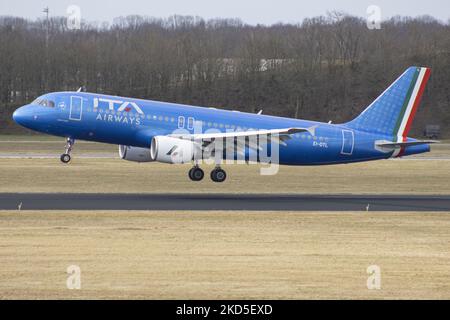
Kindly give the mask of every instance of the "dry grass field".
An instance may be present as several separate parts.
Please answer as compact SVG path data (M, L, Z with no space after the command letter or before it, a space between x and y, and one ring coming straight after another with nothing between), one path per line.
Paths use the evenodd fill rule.
M7 140L7 141L0 139L0 154L15 154L23 156L38 154L48 154L53 155L57 160L61 153L63 153L65 147L65 143L64 139L54 140L40 140L34 141L33 139L29 140L25 136L20 140ZM118 146L106 144L96 143L81 141L77 141L75 147L74 154L75 158L77 154L85 154L100 153L107 154L118 157Z
M450 299L450 217L449 213L315 212L146 212L6 211L0 211L0 299L100 298L125 299L310 299L315 298L342 299ZM60 164L58 157L65 142L53 138L39 139L32 137L0 136L0 155L55 154L55 159L14 159L0 158L0 192L202 193L206 193L401 194L450 194L450 145L437 146L426 157L442 160L390 160L347 165L316 167L282 167L276 176L262 176L257 165L227 165L228 179L224 184L216 184L207 179L195 184L186 177L189 166L176 166L153 163L137 164L114 158L83 158L76 155L117 154L117 147L92 143L77 143L71 165ZM366 268L371 265L381 266L381 290L368 290ZM80 265L82 290L67 290L68 265Z
M164 193L309 193L317 194L328 193L349 193L366 194L370 193L409 194L450 194L450 144L433 145L432 152L415 158L413 161L389 160L346 165L311 167L279 167L279 173L273 176L261 176L259 165L225 165L229 179L223 184L212 183L208 177L200 183L192 183L186 175L191 166L182 166L153 163L138 164L119 160L117 146L77 141L70 166L59 163L59 154L63 151L64 143L62 139L46 136L0 136L0 188L0 192L69 192ZM30 154L35 155L41 154L55 156L49 159L2 158L1 155L17 155L25 157ZM95 158L97 155L108 155L112 158ZM420 160L420 157L428 157L436 160ZM212 167L205 166L207 176ZM84 154L93 158L82 158Z
M221 185L211 182L208 176L200 183L192 183L187 176L190 165L172 165L153 163L138 164L116 159L87 159L75 158L70 165L62 165L58 159L0 159L0 192L76 192L127 193L290 193L316 194L339 193L368 194L372 193L393 194L450 194L450 161L406 161L388 160L347 165L312 167L280 167L279 173L273 176L261 176L259 165L225 165L228 175L227 181ZM212 167L205 167L205 172L208 174Z
M16 154L24 156L39 154L51 154L57 159L64 149L65 142L63 138L56 137L45 135L32 135L28 136L14 135L0 135L0 155L5 154ZM76 141L74 152L74 156L85 154L99 153L117 157L118 155L118 146L114 145L90 142L82 141ZM435 158L450 158L450 141L442 141L442 143L432 145L432 152L420 155L414 156L416 158L432 157Z
M306 299L314 298L377 299L430 299L450 299L450 215L430 213L321 213L177 212L17 212L0 212L0 299L94 298L199 299ZM78 265L81 269L81 290L66 289L67 269L68 265ZM366 268L371 265L378 265L381 269L381 290L368 290Z

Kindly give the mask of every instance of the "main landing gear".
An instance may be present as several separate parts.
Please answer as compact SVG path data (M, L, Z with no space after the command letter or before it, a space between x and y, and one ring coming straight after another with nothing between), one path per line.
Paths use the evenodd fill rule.
M212 181L220 183L224 182L226 179L226 172L218 166L213 170L211 172L210 176Z
M193 181L201 181L204 177L204 171L200 168L198 166L194 166L189 172L189 178Z
M226 172L218 166L213 170L212 169L210 176L212 181L219 183L225 182L226 178ZM204 171L196 165L189 172L189 178L193 181L201 181L204 177Z
M65 153L60 156L61 163L62 162L66 164L70 162L71 161L71 157L70 154L72 150L73 146L75 142L74 139L70 138L67 138L66 143L65 149Z

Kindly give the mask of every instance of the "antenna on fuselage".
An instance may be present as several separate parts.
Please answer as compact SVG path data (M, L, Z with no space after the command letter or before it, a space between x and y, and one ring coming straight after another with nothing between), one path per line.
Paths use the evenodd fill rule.
M77 91L78 92L86 92L86 87L85 86L81 86Z
M257 114L257 115L261 115L263 112L262 108Z

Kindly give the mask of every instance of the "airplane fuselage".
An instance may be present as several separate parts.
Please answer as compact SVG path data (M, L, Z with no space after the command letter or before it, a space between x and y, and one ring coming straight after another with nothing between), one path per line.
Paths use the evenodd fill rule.
M222 132L299 127L306 128L317 126L314 136L306 132L294 134L279 147L279 163L286 165L320 165L346 163L384 159L399 155L391 150L382 150L376 147L376 141L384 140L393 142L394 136L376 134L350 128L343 124L333 124L240 112L137 99L78 92L59 92L45 95L39 98L49 101L51 105L40 105L38 100L31 104L18 109L13 118L20 124L33 130L52 135L75 139L144 148L149 148L153 137L170 135L177 130L183 130L193 134L200 127L203 132ZM402 151L402 156L430 151L428 145L409 146ZM409 137L407 141L415 141Z

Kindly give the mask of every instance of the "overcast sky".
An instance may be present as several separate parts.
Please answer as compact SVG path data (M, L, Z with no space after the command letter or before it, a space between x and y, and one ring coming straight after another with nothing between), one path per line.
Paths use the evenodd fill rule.
M368 6L377 4L381 9L382 19L397 15L409 16L430 15L446 22L450 19L450 0L310 0L306 1L296 0L156 0L36 0L0 0L0 15L11 15L35 19L43 16L42 9L47 6L50 8L50 14L54 16L65 16L68 5L76 5L80 7L82 18L89 21L106 21L111 22L114 17L136 14L158 17L167 17L175 14L199 16L205 18L239 18L249 24L270 24L280 22L301 22L303 18L324 15L327 11L336 10L360 16L365 17Z

